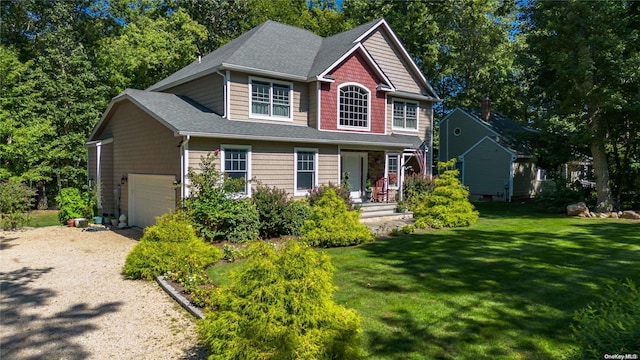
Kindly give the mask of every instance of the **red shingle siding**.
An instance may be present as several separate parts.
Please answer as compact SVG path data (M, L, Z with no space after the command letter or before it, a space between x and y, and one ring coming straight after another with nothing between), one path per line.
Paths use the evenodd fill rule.
M375 90L381 81L366 62L363 56L359 53L355 53L342 62L330 75L336 80L334 83L323 83L321 87L321 130L338 130L338 116L337 111L338 89L341 84L352 82L358 83L365 86L371 93L371 98L370 131L366 130L361 131L366 132L384 134L385 130L385 92ZM339 129L342 131L351 131L360 132L357 130L349 130Z

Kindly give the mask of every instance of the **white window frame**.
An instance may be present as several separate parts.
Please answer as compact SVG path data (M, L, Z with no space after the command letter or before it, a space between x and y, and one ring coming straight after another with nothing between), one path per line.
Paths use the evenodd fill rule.
M293 121L294 99L293 83L284 81L274 80L266 78L255 77L249 76L248 87L249 110L250 118L272 120L289 121ZM261 82L269 84L269 114L253 113L253 81ZM273 115L273 93L274 85L289 86L289 117Z
M400 153L386 153L385 158L385 176L388 180L389 188L392 189L398 189L399 187L400 182L401 178L400 179L401 162ZM397 178L396 183L395 185L391 185L389 181L389 158L392 158L390 157L395 157L397 161L397 165L396 174Z
M221 167L220 165L221 173L224 175L227 169L225 168L226 162L226 150L245 150L247 154L247 167L246 171L247 175L245 179L246 181L245 185L247 191L238 193L238 196L243 197L251 197L251 193L252 191L250 182L252 178L252 147L249 145L222 144L221 144L220 148L221 162Z
M314 184L312 188L318 186L319 174L318 163L319 165L319 152L317 148L313 148L295 147L294 150L294 186L294 196L305 196L309 194L309 190L298 190L298 183L297 179L298 171L298 152L309 152L314 153L314 174L313 178L314 180Z
M536 180L539 181L547 181L548 179L547 173L546 170L538 167L537 169L536 167Z
M414 101L398 98L393 98L391 102L392 104L391 121L393 130L400 130L405 131L418 132L419 127L420 115L419 117L420 111L420 102ZM416 127L412 128L406 127L406 104L412 104L416 105ZM396 103L404 103L403 118L403 126L401 127L396 126L394 120L395 114L394 116L395 111Z
M371 127L371 108L372 98L371 91L365 86L359 83L355 82L342 83L339 87L338 85L337 96L336 112L337 116L337 128L339 129L352 130L369 131ZM367 95L367 102L366 127L356 126L341 125L340 120L340 105L341 93L341 89L348 86L355 86L360 88L366 91Z

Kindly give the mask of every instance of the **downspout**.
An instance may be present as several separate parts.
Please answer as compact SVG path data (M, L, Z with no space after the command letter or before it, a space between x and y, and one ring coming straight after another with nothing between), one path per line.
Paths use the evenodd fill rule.
M100 142L96 144L96 179L96 197L97 205L98 209L102 209L101 192L101 151L102 143Z
M227 92L227 88L228 86L227 79L226 75L222 73L219 70L215 72L221 76L222 76L223 80L223 112L222 117L226 119L227 111L227 97L228 99Z
M431 106L430 119L430 129L429 138L428 153L429 151L428 163L429 179L432 180L433 178L433 142L434 122L433 109L433 105Z
M507 201L510 202L511 202L513 195L513 186L514 170L515 172L514 165L514 161L517 159L514 157L512 157L512 161L510 163L510 168L509 187L508 197Z
M190 135L186 135L181 145L181 176L180 180L181 186L181 200L185 200L188 196L188 178L189 156L189 151L188 144L190 139Z

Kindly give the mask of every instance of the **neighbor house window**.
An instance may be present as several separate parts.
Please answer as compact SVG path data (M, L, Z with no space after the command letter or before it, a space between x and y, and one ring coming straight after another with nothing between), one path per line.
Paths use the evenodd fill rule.
M397 188L399 183L399 154L387 154L387 175L389 187Z
M359 85L351 84L340 86L339 93L338 115L339 117L339 127L362 128L369 129L370 98L370 94L369 90Z
M295 195L305 195L317 185L317 165L318 149L299 148L295 148Z
M247 184L251 177L251 149L249 146L229 145L223 145L221 150L222 154L222 171L229 179L243 179L241 187L239 192L243 194L250 195L250 188Z
M251 79L251 116L268 118L291 119L292 97L292 87L290 84L269 82L271 81L255 80Z
M418 122L418 105L417 103L402 101L393 101L393 128L406 129L417 130Z

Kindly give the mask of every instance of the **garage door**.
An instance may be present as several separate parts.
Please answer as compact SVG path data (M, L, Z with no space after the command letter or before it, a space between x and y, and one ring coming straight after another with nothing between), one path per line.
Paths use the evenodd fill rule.
M129 225L143 228L155 224L155 217L175 210L175 192L173 183L176 176L158 175L150 175L128 174L128 205L129 217L128 221Z

